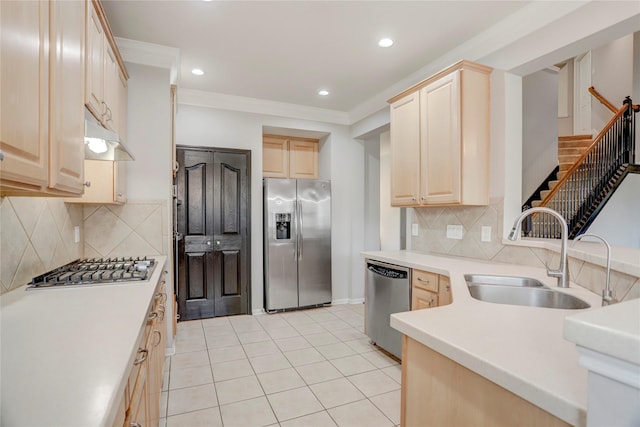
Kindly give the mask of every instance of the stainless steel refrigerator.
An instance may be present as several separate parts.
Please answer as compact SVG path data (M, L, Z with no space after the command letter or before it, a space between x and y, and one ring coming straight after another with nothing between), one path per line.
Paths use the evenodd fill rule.
M269 312L279 310L319 305L331 302L331 200L330 181L294 179L264 178L263 183L264 209L263 215L264 225L264 278L265 310Z

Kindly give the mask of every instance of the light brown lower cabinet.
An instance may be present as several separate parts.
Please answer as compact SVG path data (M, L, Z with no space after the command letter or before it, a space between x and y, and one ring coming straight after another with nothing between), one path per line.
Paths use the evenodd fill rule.
M139 342L136 357L130 372L128 381L122 401L114 422L113 427L137 427L158 426L160 417L160 401L162 385L166 343L165 306L167 296L164 276L167 272L163 272L150 309L147 315L147 321Z
M405 335L403 341L401 404L401 426L406 427L453 426L496 427L529 426L533 427L544 426L552 427L569 425L560 419L474 372Z
M448 277L434 273L416 269L412 269L412 276L411 303L411 310L416 310L447 305L452 302L450 282Z

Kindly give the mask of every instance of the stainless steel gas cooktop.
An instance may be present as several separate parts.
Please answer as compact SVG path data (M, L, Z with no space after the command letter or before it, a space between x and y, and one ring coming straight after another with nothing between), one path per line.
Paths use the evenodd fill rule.
M33 278L29 285L28 289L36 289L57 287L84 286L88 285L130 281L145 281L149 279L155 267L155 260L147 257L122 257L120 258L99 258L76 260L70 263Z

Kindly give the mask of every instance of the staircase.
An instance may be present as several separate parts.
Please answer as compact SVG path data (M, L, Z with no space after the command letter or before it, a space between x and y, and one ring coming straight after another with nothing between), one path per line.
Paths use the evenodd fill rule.
M606 126L594 139L589 135L563 136L558 139L558 154L559 170L555 179L551 178L548 182L548 189L540 191L538 200L530 200L523 208L543 206L556 210L566 219L569 229L569 238L575 237L588 227L628 171L634 168L635 114L640 108L632 104L628 96L622 106ZM559 238L561 231L556 220L547 214L539 213L528 217L532 220L522 228L524 235L530 237Z
M559 169L556 175L556 178L551 180L546 183L546 188L539 192L539 196L530 201L532 207L540 206L541 203L559 182L559 181L576 162L585 151L589 147L593 141L592 135L571 135L569 136L562 136L558 137L558 161Z

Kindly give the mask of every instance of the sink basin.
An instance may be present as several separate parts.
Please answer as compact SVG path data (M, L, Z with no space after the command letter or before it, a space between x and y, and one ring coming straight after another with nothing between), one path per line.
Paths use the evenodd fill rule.
M492 303L563 309L581 309L590 308L589 304L574 296L548 288L535 279L525 277L509 276L475 275L464 275L469 291L472 297L478 300Z
M543 283L542 283L536 279L526 277L510 276L489 275L473 274L465 274L465 280L469 283L480 285L502 285L507 286L530 287L544 287Z

